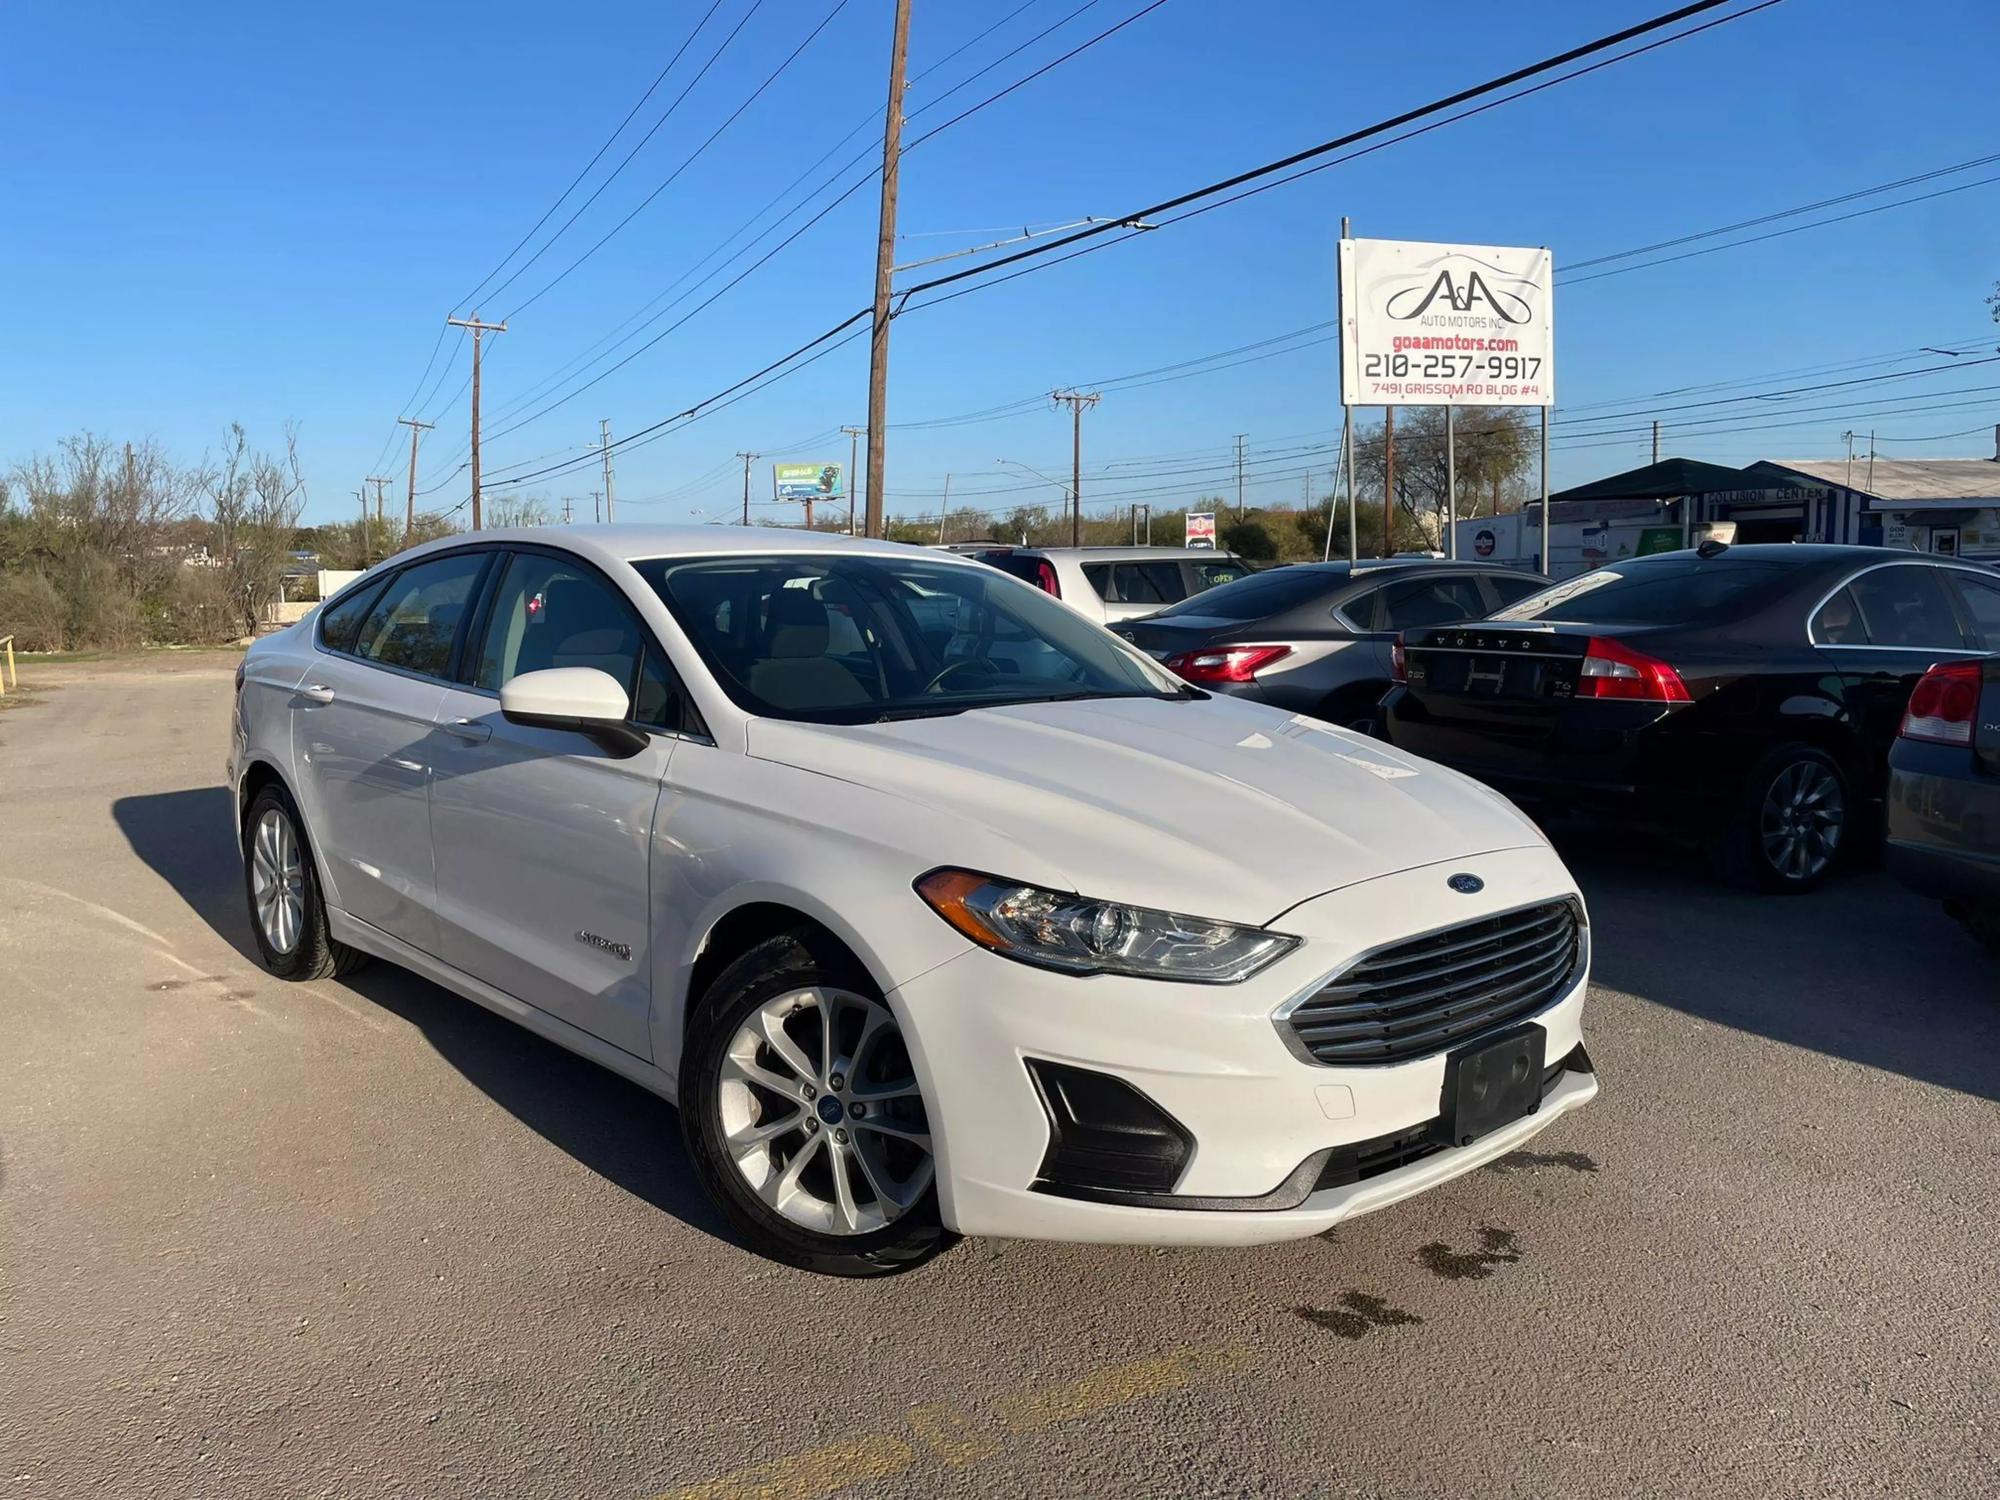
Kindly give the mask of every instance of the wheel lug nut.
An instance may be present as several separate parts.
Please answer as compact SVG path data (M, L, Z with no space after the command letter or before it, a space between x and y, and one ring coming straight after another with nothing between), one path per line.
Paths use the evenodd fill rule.
M867 1108L864 1103L856 1101L849 1108L849 1114L856 1118L866 1117Z
M809 1115L806 1119L805 1126L808 1134L817 1133L820 1127L820 1123L816 1116Z
M833 1137L836 1142L840 1144L846 1144L848 1140L848 1132L843 1128L836 1128L833 1133Z
M835 1072L828 1081L830 1088L837 1091L843 1088L845 1084L844 1076Z
M810 1101L816 1097L817 1091L814 1085L810 1083L801 1084L801 1095L805 1100Z

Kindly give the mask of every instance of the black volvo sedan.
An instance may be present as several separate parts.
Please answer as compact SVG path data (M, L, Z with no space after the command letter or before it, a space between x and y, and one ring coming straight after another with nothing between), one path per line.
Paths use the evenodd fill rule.
M1916 683L1933 663L2000 649L2000 574L1982 567L1874 547L1705 544L1700 548L1617 563L1553 586L1477 623L1407 631L1400 647L1399 684L1383 701L1385 734L1394 744L1472 774L1538 810L1579 812L1695 837L1707 845L1721 874L1737 883L1781 891L1806 891L1821 881L1846 846L1880 837L1888 753Z

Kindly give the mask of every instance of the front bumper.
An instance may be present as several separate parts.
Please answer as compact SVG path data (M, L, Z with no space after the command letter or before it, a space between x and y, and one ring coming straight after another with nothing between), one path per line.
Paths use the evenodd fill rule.
M1311 1157L1423 1126L1439 1114L1446 1064L1443 1052L1396 1064L1327 1066L1305 1062L1287 1046L1273 1014L1366 951L1416 933L1575 894L1575 885L1552 850L1534 847L1490 853L1386 876L1306 901L1271 924L1304 941L1273 968L1237 986L1200 986L1101 976L1085 978L1039 970L978 950L967 952L892 991L926 1096L944 1221L961 1233L1108 1243L1250 1244L1314 1235L1351 1216L1389 1205L1505 1154L1596 1094L1590 1072L1561 1071L1536 1112L1461 1147L1443 1149L1361 1180L1296 1192ZM1090 1199L1041 1192L1035 1185L1050 1144L1049 1118L1028 1069L1031 1059L1109 1074L1129 1085L1186 1129L1193 1149L1171 1192L1188 1206L1154 1207L1108 1195ZM1552 1065L1580 1049L1586 966L1557 1000L1531 1018L1547 1032L1546 1058ZM1478 874L1486 887L1471 897L1448 889L1447 875Z

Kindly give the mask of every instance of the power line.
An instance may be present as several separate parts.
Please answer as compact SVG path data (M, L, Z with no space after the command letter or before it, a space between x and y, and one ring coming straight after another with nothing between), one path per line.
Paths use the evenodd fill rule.
M454 305L454 309L468 304L482 292L486 286L540 230L582 182L657 90L719 8L723 0L713 0L708 9L623 119L558 197L492 270L467 294ZM609 184L632 158L628 156L600 188ZM656 131L665 120L664 115L654 127Z

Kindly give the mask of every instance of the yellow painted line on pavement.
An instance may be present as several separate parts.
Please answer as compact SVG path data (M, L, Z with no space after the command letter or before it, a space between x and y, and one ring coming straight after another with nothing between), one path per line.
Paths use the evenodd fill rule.
M996 1425L950 1403L926 1403L907 1409L902 1417L915 1444L889 1432L859 1435L662 1493L656 1500L823 1500L849 1488L898 1476L923 1459L957 1469L985 1462L1003 1453L1007 1439L1100 1413L1187 1387L1199 1376L1244 1367L1253 1356L1248 1346L1232 1345L1188 1349L1096 1369L1074 1379L1017 1392L995 1402Z

